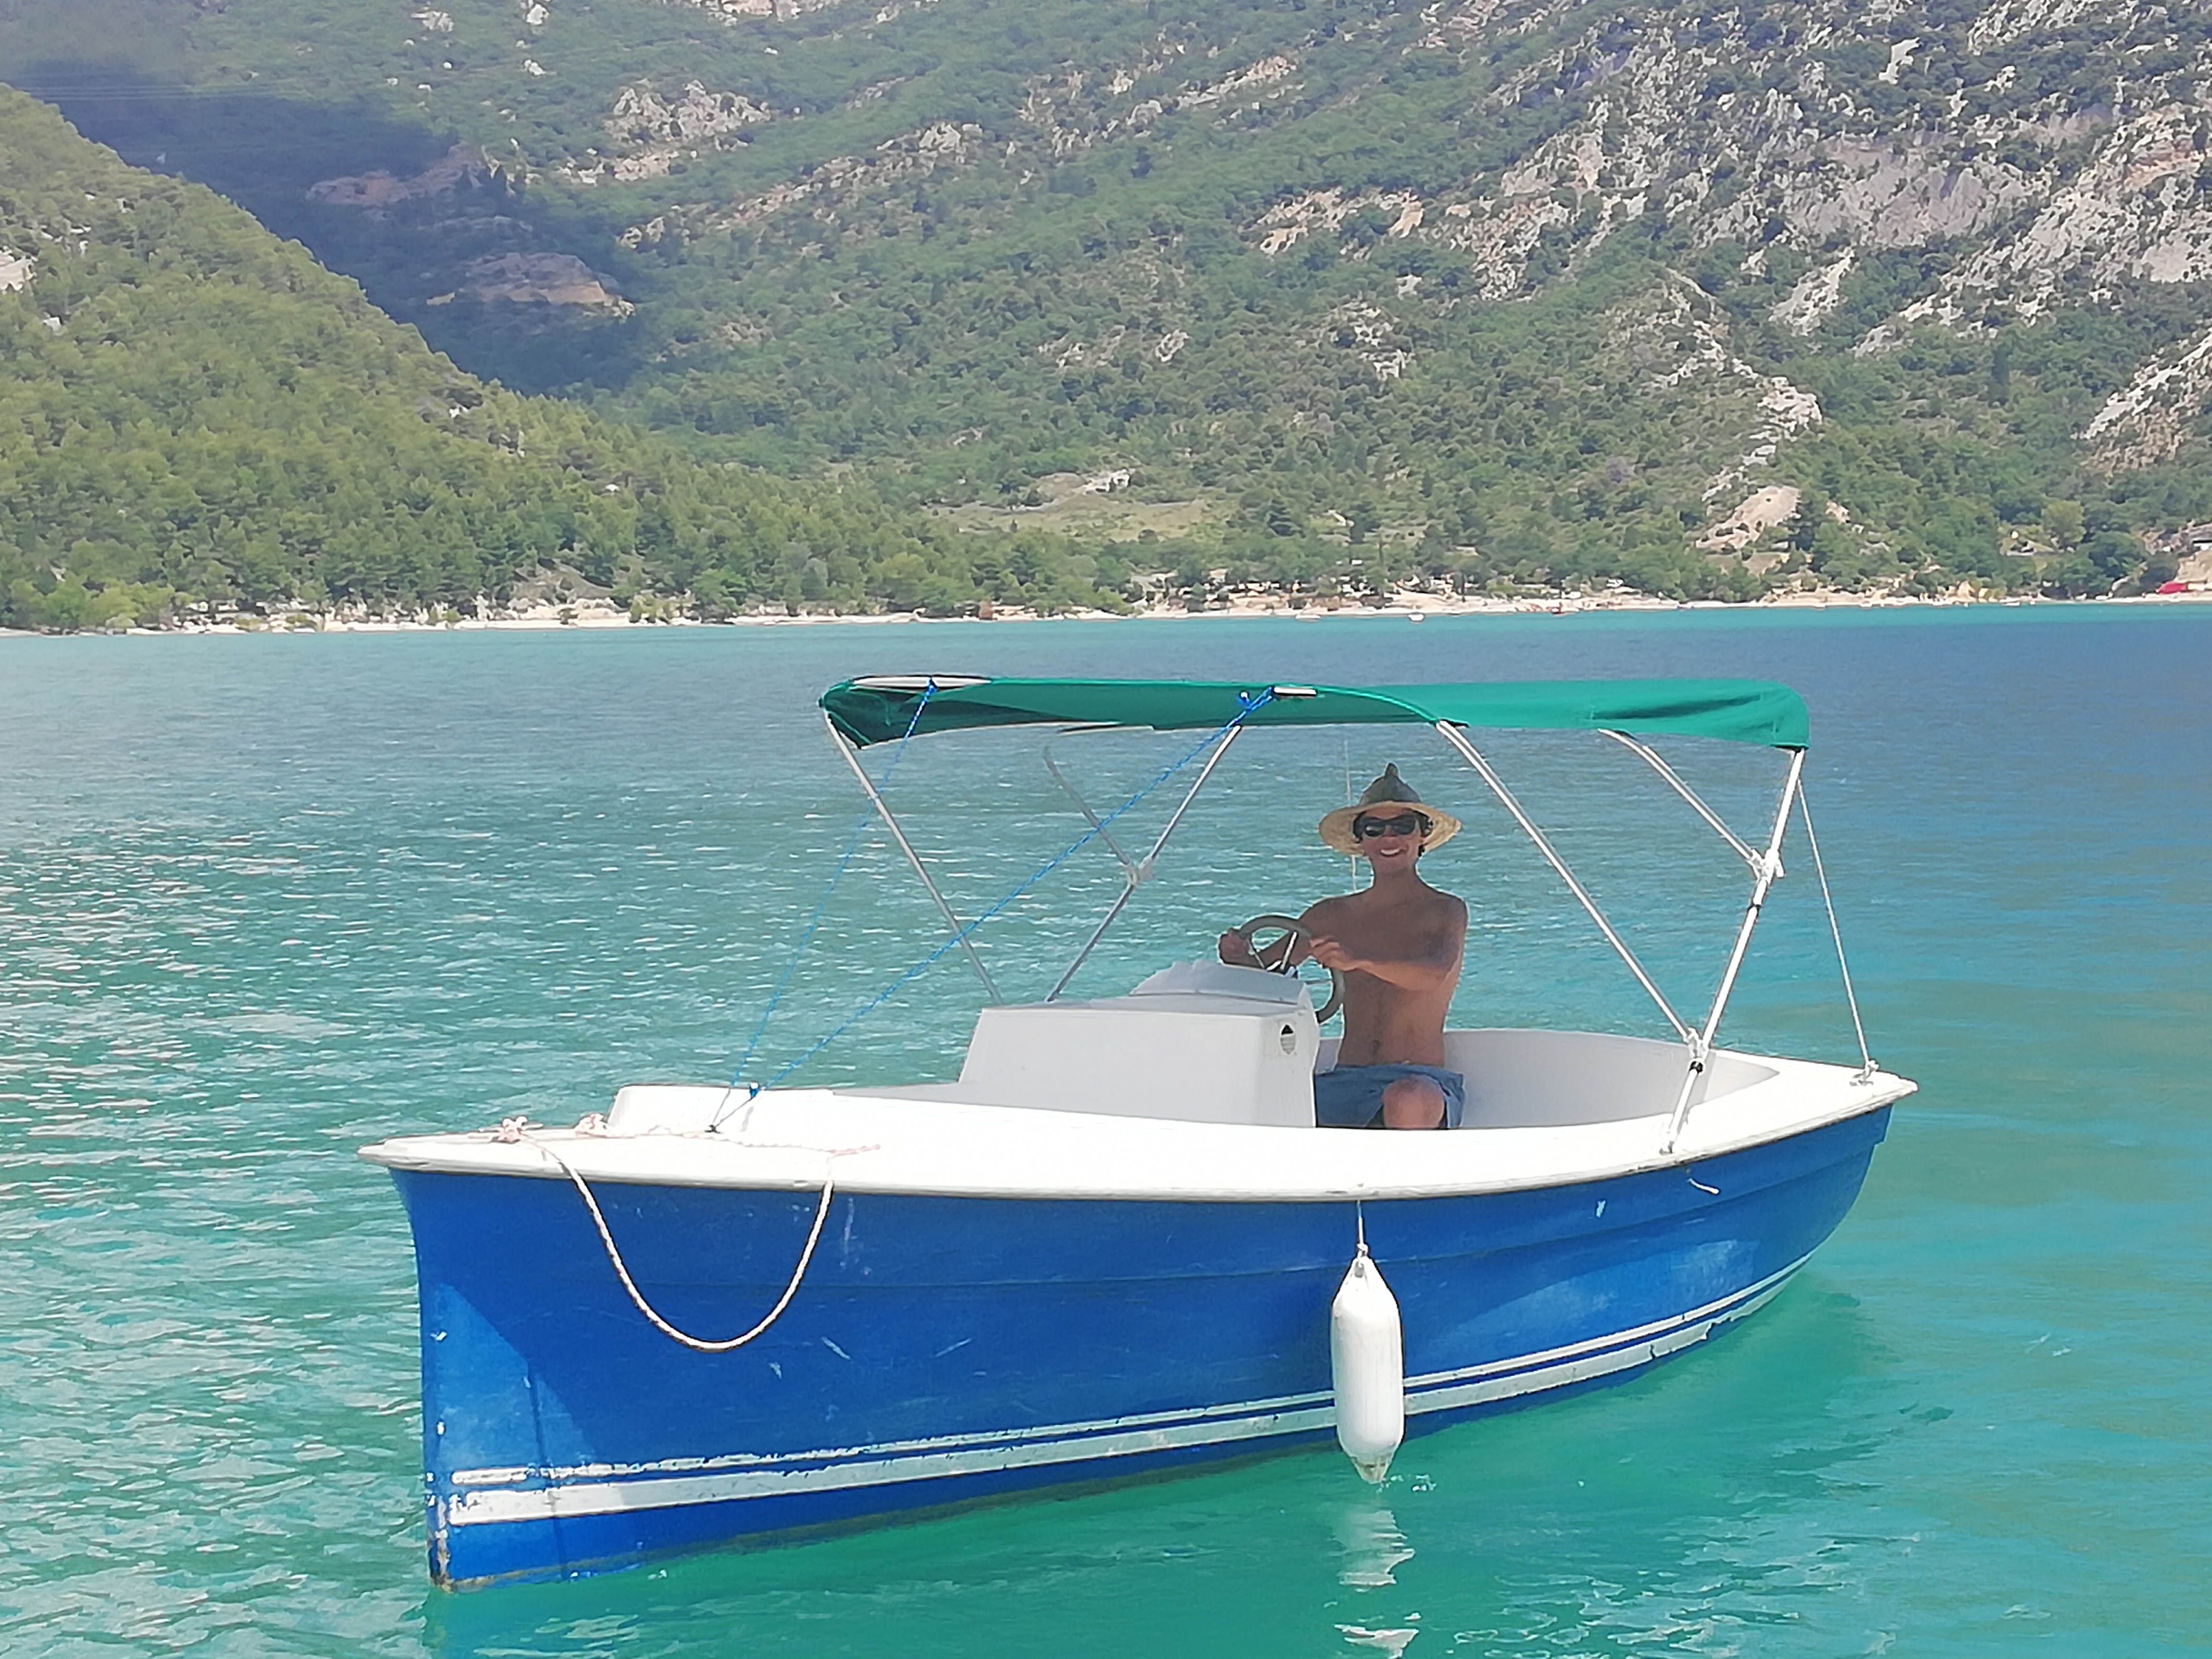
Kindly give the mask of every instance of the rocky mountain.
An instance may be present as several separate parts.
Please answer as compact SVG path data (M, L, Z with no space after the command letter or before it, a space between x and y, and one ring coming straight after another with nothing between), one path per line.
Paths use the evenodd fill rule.
M137 156L157 143L338 263L464 362L592 398L714 453L802 474L857 466L912 501L999 522L1054 522L1058 480L1127 476L1122 533L1161 524L1152 563L1193 592L1255 575L1310 584L1628 582L1681 593L1742 593L1778 580L2097 592L2160 578L2212 507L2203 434L2212 356L2212 17L2142 0L1819 0L1714 7L1540 0L1171 0L746 7L635 0L456 0L434 15L373 3L311 40L299 0L235 0L175 16L179 54L164 73L203 101L255 82L325 112L343 95L416 144L407 199L378 201L367 154L303 183L297 159L258 179L178 109L70 93L68 61L44 68L52 94Z

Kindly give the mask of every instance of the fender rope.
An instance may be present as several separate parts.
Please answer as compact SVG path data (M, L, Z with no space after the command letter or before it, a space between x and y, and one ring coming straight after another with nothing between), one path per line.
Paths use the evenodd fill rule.
M781 1297L758 1322L740 1334L720 1341L700 1338L681 1330L654 1309L641 1292L628 1268L595 1196L584 1178L557 1149L532 1134L526 1119L503 1119L494 1137L501 1141L527 1143L560 1168L580 1195L617 1279L637 1310L658 1331L689 1349L708 1354L730 1352L748 1344L773 1327L793 1301L803 1282L821 1237L832 1201L835 1180L826 1170L812 1222L804 1247Z

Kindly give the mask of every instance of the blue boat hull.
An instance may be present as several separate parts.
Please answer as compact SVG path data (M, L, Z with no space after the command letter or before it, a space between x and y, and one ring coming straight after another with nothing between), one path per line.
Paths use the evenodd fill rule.
M690 1352L648 1327L620 1288L576 1192L560 1180L394 1170L414 1228L421 1287L425 1452L432 1574L456 1585L625 1566L648 1553L868 1518L1057 1483L1122 1477L1326 1437L1332 1431L1328 1310L1354 1245L1355 1206L1345 1201L1232 1203L981 1199L840 1193L799 1294L765 1335L727 1355ZM1419 1430L1634 1371L1760 1304L1828 1234L1852 1205L1888 1120L1888 1108L1685 1168L1507 1194L1366 1202L1365 1234L1403 1312L1409 1427ZM594 1188L640 1288L683 1329L717 1338L750 1326L782 1291L815 1212L814 1194L608 1183Z

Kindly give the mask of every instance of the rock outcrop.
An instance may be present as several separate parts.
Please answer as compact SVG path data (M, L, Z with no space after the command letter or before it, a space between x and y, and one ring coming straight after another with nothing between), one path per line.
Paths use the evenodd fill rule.
M404 179L386 170L329 179L312 185L306 193L309 199L331 205L377 212L410 202L447 196L491 183L493 170L479 151L466 144L457 144L435 163Z
M454 290L432 298L427 303L440 307L464 298L486 302L503 302L626 314L634 308L615 290L610 279L596 272L577 257L562 253L514 252L473 259L461 268L462 284Z
M605 171L615 179L626 181L665 176L684 157L717 149L774 118L773 112L764 105L740 94L712 91L694 79L672 94L662 94L651 82L640 82L622 89L602 126L618 153L605 164Z
M2118 471L2153 465L2173 458L2193 434L2194 428L2212 399L2212 331L2206 331L2172 355L2146 363L2124 388L2111 396L2081 434L2093 463L2106 471Z

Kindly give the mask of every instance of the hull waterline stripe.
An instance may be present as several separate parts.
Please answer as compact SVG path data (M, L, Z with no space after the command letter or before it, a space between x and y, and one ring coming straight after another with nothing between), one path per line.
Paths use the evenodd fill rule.
M749 1468L714 1459L714 1472L649 1474L647 1465L628 1478L586 1478L528 1490L469 1490L453 1498L445 1519L453 1527L522 1522L735 1501L818 1490L848 1490L1068 1462L1095 1462L1327 1429L1334 1424L1334 1401L1323 1395L1122 1419L834 1451L744 1458ZM1649 1363L1709 1337L1715 1328L1763 1307L1807 1258L1729 1296L1678 1316L1565 1347L1477 1367L1408 1379L1406 1407L1409 1415L1453 1410L1568 1385ZM470 1477L513 1477L516 1470L457 1473L455 1486L473 1486Z

